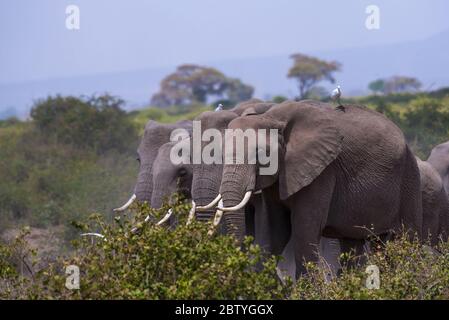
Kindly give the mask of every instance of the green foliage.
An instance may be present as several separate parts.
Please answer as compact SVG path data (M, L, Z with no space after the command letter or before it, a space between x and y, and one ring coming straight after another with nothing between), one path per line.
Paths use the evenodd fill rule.
M35 259L36 257L36 251L30 248L25 238L29 235L29 229L24 227L16 237L7 243L0 242L0 299L8 299L23 298L25 294L27 286L30 282L30 277L34 277L33 270L37 265Z
M139 207L133 220L127 216L116 218L114 224L106 224L99 214L92 215L87 223L76 224L82 231L99 230L106 238L81 238L74 242L77 251L67 257L61 257L39 268L33 263L29 263L32 272L27 276L17 271L20 261L28 261L36 253L26 248L25 233L20 234L11 245L0 245L0 298L41 299L332 299L449 299L449 243L441 242L435 249L410 238L405 234L398 234L396 239L373 247L371 253L365 254L366 263L348 267L349 263L358 257L342 253L341 260L344 266L338 277L327 279L328 271L324 264L307 263L307 272L294 285L290 278L278 279L276 269L276 258L262 253L260 248L249 238L245 239L242 250L237 246L234 237L207 233L212 225L194 221L191 225L185 225L189 206L180 202L173 208L178 222L176 226L157 226L154 222L159 220L166 208L156 211L144 205ZM65 286L67 276L65 270L68 265L77 265L80 271L80 290L69 290ZM368 277L366 267L373 264L379 269L380 289L366 288ZM152 222L144 223L143 219L149 214L153 217ZM138 232L130 231L136 225Z
M427 97L419 97L411 102L409 107L402 117L402 120L399 124L403 130L407 139L412 145L416 149L420 150L421 153L428 155L433 147L442 142L448 140L449 136L449 100L444 101Z
M45 299L240 299L280 299L287 298L291 283L288 279L284 285L276 276L276 259L272 257L264 258L260 248L252 243L251 239L247 238L242 249L238 248L234 237L218 235L208 236L210 225L197 222L185 226L189 207L181 202L173 208L179 222L176 228L160 227L152 223L137 223L125 217L117 218L114 224L106 224L99 215L93 215L88 224L79 224L80 228L85 231L97 228L105 235L105 240L99 238L93 239L83 238L76 242L76 251L70 258L61 258L35 273L33 281L22 298ZM80 290L68 290L65 286L65 276L64 271L66 265L77 265L80 270ZM158 219L164 211L156 211L142 205L135 217L135 221L143 221L146 215L150 214ZM139 227L137 232L131 232L133 224ZM261 265L261 270L256 272L255 267Z
M114 97L107 95L96 97L92 97L87 99L83 99L75 97L65 97L57 96L38 101L31 111L31 116L40 132L50 140L54 140L60 143L72 145L78 148L91 148L102 154L112 149L123 151L129 150L130 146L134 146L137 139L136 131L133 125L129 122L125 112L119 108L123 105L123 101Z
M291 297L295 299L405 299L449 299L449 243L441 243L436 250L417 241L410 241L405 234L394 241L387 242L382 249L377 248L372 254L367 255L367 264L362 266L354 268L344 268L340 276L329 281L325 280L325 270L314 263L308 263L308 274L300 279ZM379 268L380 282L380 289L368 289L366 285L367 275L366 270L367 265L374 265Z
M102 97L86 103L77 98L48 98L46 103L38 104L34 111L38 120L30 122L20 122L0 128L0 202L0 233L8 228L14 228L21 225L27 225L40 228L61 225L66 227L66 238L70 239L74 231L68 227L71 220L83 218L88 212L99 210L107 213L123 199L127 198L134 183L138 165L135 160L135 146L138 140L135 132L131 135L127 135L119 129L108 138L106 132L115 130L108 124L92 124L96 130L87 129L99 140L95 143L86 136L86 145L78 146L80 137L85 136L83 132L83 118L75 113L79 104L80 110L91 111L100 110L101 115L95 118L104 123L110 118L112 124L122 123L122 112L106 106L108 102L101 102ZM60 111L58 102L71 101L64 106L72 110ZM125 127L133 127L132 122L126 117ZM108 147L98 147L94 144L104 141ZM64 140L71 135L77 136L76 140ZM125 136L117 136L121 131ZM125 141L130 144L125 146ZM123 152L125 147L127 152Z

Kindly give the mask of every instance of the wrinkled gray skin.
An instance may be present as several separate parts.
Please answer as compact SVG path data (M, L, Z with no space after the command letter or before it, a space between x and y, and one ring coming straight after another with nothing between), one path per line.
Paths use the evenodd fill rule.
M301 102L285 102L261 115L254 115L232 120L228 127L232 129L279 129L278 141L280 148L278 173L272 176L258 176L257 165L239 164L224 164L220 190L225 207L235 206L242 201L245 192L262 189L264 207L270 214L268 224L271 228L270 251L275 254L281 254L291 236L293 241L297 277L305 272L303 261L317 261L316 252L322 236L340 239L342 252L352 248L361 253L365 240L372 234L383 235L393 231L400 230L402 226L421 237L422 227L422 214L419 170L415 158L409 149L399 128L381 114L359 106L344 106L345 111L340 111L321 103L306 100ZM245 231L245 219L242 210L224 214L226 230L241 240Z
M171 196L175 194L182 194L186 200L191 198L192 168L190 163L190 159L184 159L183 163L175 164L170 160L170 153L175 144L184 143L190 146L190 139L185 139L179 143L178 141L166 143L159 148L158 153L154 161L153 168L153 190L151 204L153 208L160 208L166 199L169 203L173 202Z
M429 157L427 160L436 170L439 174L442 180L446 193L449 194L449 141L444 143L440 144L433 148Z
M153 173L154 163L159 151L160 147L170 141L170 136L173 130L180 128L185 129L190 132L192 127L192 121L182 121L172 124L162 124L152 120L151 120L146 124L144 133L140 144L138 148L138 153L140 165L137 181L135 188L135 192L138 202L148 201L154 207L153 202L158 207L163 200L157 196L163 197L162 192L153 197L153 190L154 180ZM160 168L159 162L170 162L170 158L163 160L163 153L159 154L158 168Z
M431 164L418 158L416 158L420 172L421 180L422 203L423 213L423 229L422 233L423 239L429 239L432 246L433 245L437 245L440 235L445 240L447 239L449 214L449 202L448 197L444 189L441 177Z

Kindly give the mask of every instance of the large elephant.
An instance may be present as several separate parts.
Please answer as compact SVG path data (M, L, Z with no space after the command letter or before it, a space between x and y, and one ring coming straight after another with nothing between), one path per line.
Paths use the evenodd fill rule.
M431 245L437 245L440 236L445 240L447 239L449 216L449 202L448 197L444 189L441 177L429 162L423 161L418 158L416 158L420 172L421 182L423 218L423 228L422 233L423 239L427 239L430 240Z
M449 195L449 141L444 143L440 144L433 148L429 157L427 160L436 170L440 174L443 184L445 190Z
M303 262L316 260L316 250L322 236L338 239L349 247L363 247L364 242L372 233L381 235L401 229L402 225L420 237L422 229L422 215L420 185L420 176L416 160L406 143L403 135L398 127L382 115L363 107L348 105L337 110L326 104L308 100L300 102L284 102L263 114L237 118L230 122L227 128L244 130L277 129L277 142L279 146L279 169L273 175L259 175L260 163L258 157L256 164L224 164L220 190L224 206L217 209L223 212L227 230L241 240L245 231L244 213L241 209L253 191L261 189L266 209L270 213L268 225L272 228L270 241L271 253L280 254L291 236L293 241L297 276L305 271ZM244 151L246 158L254 158L260 151L269 152L270 141L261 151L257 145L248 145ZM228 156L232 158L236 156L234 149L229 149L235 153Z
M153 200L158 206L161 200L156 197L153 197L153 182L154 178L153 169L154 163L161 146L170 141L171 134L177 129L184 129L191 133L192 126L192 122L186 120L177 122L173 124L162 124L152 120L149 120L145 127L144 133L137 151L139 164L140 166L137 180L132 197L121 207L114 210L117 211L122 211L127 209L132 203L136 199L141 202L147 201L152 205ZM158 192L158 195L162 196L164 195ZM169 161L169 157L165 160Z

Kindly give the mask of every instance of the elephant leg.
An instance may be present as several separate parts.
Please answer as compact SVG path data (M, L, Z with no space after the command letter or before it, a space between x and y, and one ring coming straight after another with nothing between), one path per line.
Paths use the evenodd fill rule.
M288 276L292 279L295 279L295 273L296 269L294 252L294 248L292 240L290 238L290 240L285 247L283 251L282 256L283 260L281 260L278 264L277 269L278 267L278 274L281 278L287 276Z
M292 238L294 242L294 246L296 267L296 276L297 278L306 272L304 262L312 261L317 263L320 242L322 233L325 226L335 184L335 176L327 169L308 186L304 188L288 199L291 210L292 232Z
M342 252L341 249L340 240L333 238L329 238L322 236L320 243L320 253L322 258L319 263L328 271L326 276L327 280L331 280L333 278L337 275L340 268L340 263L339 259Z
M290 239L291 233L290 213L288 209L279 202L276 198L272 197L270 193L273 190L267 190L269 191L262 196L262 205L259 212L256 213L256 237L259 237L261 246L268 252L275 255L281 255Z

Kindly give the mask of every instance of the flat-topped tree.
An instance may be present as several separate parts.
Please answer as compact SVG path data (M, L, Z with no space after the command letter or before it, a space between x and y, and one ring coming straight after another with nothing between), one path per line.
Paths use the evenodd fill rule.
M341 65L339 62L333 61L328 62L314 57L299 53L295 53L289 57L294 60L294 65L290 68L287 77L297 79L301 99L306 98L311 89L318 83L325 80L334 83L336 79L332 76L334 72L340 71Z
M210 96L223 97L234 103L250 99L254 91L253 87L243 83L238 79L228 77L214 68L192 64L185 64L177 67L176 71L164 78L161 82L160 91L153 95L150 103L155 106L164 107L172 105L187 105L195 103L199 103L206 104Z

